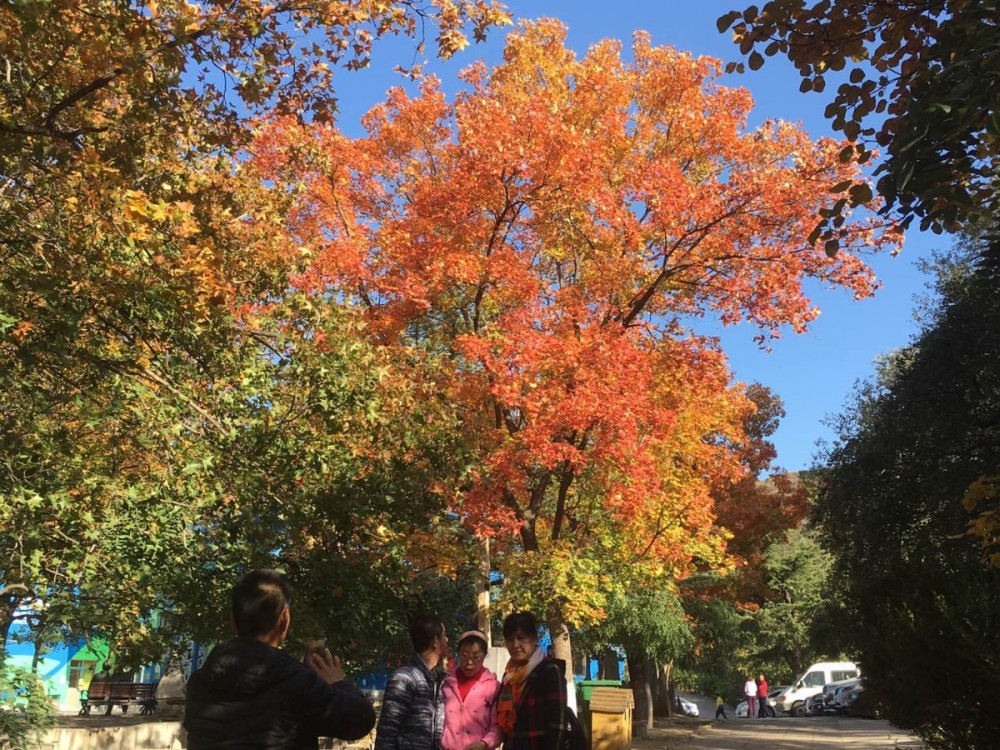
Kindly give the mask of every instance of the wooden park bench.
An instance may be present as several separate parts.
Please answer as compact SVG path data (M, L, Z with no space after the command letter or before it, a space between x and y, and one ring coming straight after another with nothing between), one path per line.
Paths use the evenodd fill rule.
M95 681L90 684L85 697L81 699L80 716L89 716L92 707L103 705L107 707L105 714L110 715L114 706L120 706L123 714L126 714L130 705L140 705L140 714L149 714L155 711L157 702L155 697L156 683L117 682L113 681Z

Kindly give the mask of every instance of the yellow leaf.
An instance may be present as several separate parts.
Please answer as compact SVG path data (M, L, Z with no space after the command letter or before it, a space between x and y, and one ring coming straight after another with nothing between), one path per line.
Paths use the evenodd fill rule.
M149 217L155 221L161 221L167 218L168 212L168 205L161 201L150 205Z

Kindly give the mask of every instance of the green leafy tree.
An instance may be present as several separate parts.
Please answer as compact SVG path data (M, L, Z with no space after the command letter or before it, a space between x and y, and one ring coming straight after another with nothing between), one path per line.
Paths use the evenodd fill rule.
M693 577L683 588L685 610L692 623L696 646L678 663L684 678L708 694L717 694L738 699L747 674L765 673L772 685L788 683L802 672L809 663L823 656L836 657L845 649L835 626L830 632L829 623L840 623L842 616L830 585L831 555L821 546L816 533L804 527L793 527L764 549L760 565L767 586L755 601L733 600L730 595L716 596L714 592L728 592L728 583L714 575Z
M777 594L762 606L754 619L758 657L762 662L760 668L773 678L772 682L787 681L800 674L817 655L813 633L826 609L829 593L829 578L832 561L830 554L822 548L814 533L803 529L793 529L788 532L785 539L771 545L766 551L766 565L769 576L769 586ZM835 651L828 656L838 656Z
M596 645L621 649L625 652L630 681L636 704L634 720L647 728L653 727L654 697L668 698L665 694L671 694L670 671L674 662L690 647L692 640L690 626L678 595L666 588L653 588L637 583L626 592L618 592L611 600L607 609L607 619L589 630L585 639L593 650ZM671 704L667 699L667 714Z
M719 31L730 30L747 62L733 63L733 69L760 68L766 56L785 55L802 75L801 91L824 92L828 80L838 83L825 112L835 129L843 132L852 145L843 156L868 161L876 147L884 148L885 160L878 168L877 192L885 199L885 209L898 211L904 227L917 217L921 226L938 232L981 214L989 216L996 206L995 163L1000 150L1000 8L994 0L901 0L897 2L869 2L865 0L825 0L818 2L772 0L721 16ZM843 204L870 201L873 194L866 184L839 186L846 194ZM826 215L817 231L825 232L835 225L837 214Z
M125 378L114 391L63 405L53 416L34 420L34 443L15 448L21 431L7 435L12 470L4 474L2 516L10 549L8 582L18 581L47 615L79 636L106 634L127 663L156 657L174 635L186 635L209 643L226 635L226 593L237 575L251 565L285 568L305 593L298 619L355 648L380 648L385 636L370 626L410 590L409 539L441 511L447 499L433 485L462 463L462 449L451 407L435 396L433 382L408 378L406 365L359 344L355 327L337 305L319 305L289 296L276 308L243 321L269 343L270 353L263 353L255 336L217 359L205 373L188 372L186 384L200 395L196 412L185 398L152 392ZM154 628L153 613L167 609L171 615Z
M693 688L707 695L720 695L735 702L742 693L742 686L747 670L754 667L748 655L750 647L754 640L747 613L737 609L731 600L704 595L702 588L706 583L695 576L682 590L684 609L692 624L693 646L677 663L678 677ZM685 589L693 589L696 593Z
M816 508L825 546L835 555L832 580L839 585L846 612L840 632L846 646L859 655L866 683L896 725L915 730L936 747L966 750L999 747L1000 730L994 705L1000 693L1000 644L995 624L1000 613L1000 570L984 559L978 540L968 535L970 516L961 503L969 488L979 477L997 473L1000 417L1000 309L995 292L1000 270L1000 245L978 241L972 263L950 262L940 277L941 304L911 346L885 358L876 381L861 388L855 404L838 420L840 438L830 449Z
M329 310L286 294L301 256L276 239L285 206L264 196L255 174L232 167L262 107L328 117L336 104L330 78L336 64L361 67L382 34L435 35L434 46L445 58L508 18L500 7L486 2L295 3L45 2L28 0L0 7L0 409L0 635L6 635L17 606L29 602L53 624L79 636L106 633L127 662L155 656L174 634L218 635L224 617L218 599L247 564L299 565L296 580L344 580L343 598L388 579L387 598L409 585L402 539L408 529L426 526L439 502L426 477L437 474L449 421L433 397L433 382L396 376L413 369L357 349L350 321L330 319ZM173 613L154 628L154 613L162 608ZM347 619L344 630L358 633L363 622Z
M23 669L0 665L0 740L14 750L31 750L38 747L40 741L46 732L56 724L57 716L51 700L47 694L43 684L35 674Z
M179 388L168 363L185 357L203 366L214 353L231 345L235 309L287 288L285 248L267 240L269 218L256 200L241 201L231 163L251 133L251 118L263 108L307 112L318 118L330 115L336 102L330 79L338 62L356 68L366 62L374 39L386 33L419 36L425 30L437 30L436 48L446 57L465 45L468 28L480 39L489 27L508 21L501 8L485 2L333 2L320 4L236 2L48 2L29 0L0 7L0 243L4 260L0 274L0 381L26 385L41 396L64 401L108 378L129 378L151 387Z

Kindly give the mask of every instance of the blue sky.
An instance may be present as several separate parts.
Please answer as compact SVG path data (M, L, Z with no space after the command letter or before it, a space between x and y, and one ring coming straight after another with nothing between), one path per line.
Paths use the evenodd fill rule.
M790 333L771 344L771 352L761 351L753 342L754 329L744 325L725 329L708 325L699 330L720 336L737 381L758 381L772 388L784 401L786 416L774 437L780 466L793 471L811 466L817 440L829 440L832 434L823 424L824 417L839 412L857 380L871 375L875 357L907 343L916 327L913 315L915 295L924 293L925 278L914 265L936 248L948 248L950 239L913 231L908 235L901 255L877 257L871 263L884 286L875 298L856 303L848 292L809 287L813 301L823 312L806 334ZM716 19L727 11L745 7L750 0L612 0L512 0L506 3L518 18L556 17L569 27L568 43L581 55L596 40L612 36L628 44L635 29L651 32L653 44L668 44L684 50L730 60L739 55L729 36L717 33ZM371 69L338 75L335 85L340 99L340 127L349 134L359 134L359 117L382 98L386 89L403 81L391 69L397 64L425 63L425 70L441 77L446 92L457 90L456 73L476 59L498 62L506 29L498 32L486 44L472 45L450 62L414 57L413 43L384 39L376 48ZM812 136L834 135L822 115L827 100L823 94L799 94L799 77L786 60L771 57L760 71L724 77L723 84L748 88L757 102L753 124L774 117L802 124Z

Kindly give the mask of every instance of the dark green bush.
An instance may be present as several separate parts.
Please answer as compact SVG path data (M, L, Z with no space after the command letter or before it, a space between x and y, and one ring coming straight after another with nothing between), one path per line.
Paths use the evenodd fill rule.
M1000 243L995 243L967 264L952 262L939 269L941 301L913 345L884 360L877 382L862 388L855 404L839 421L840 440L830 449L815 511L827 546L836 558L831 581L841 586L840 597L845 609L840 632L847 648L858 655L870 697L881 704L892 723L915 731L934 747L950 750L984 750L1000 747L1000 573L985 556L979 539L968 534L971 515L962 505L967 489L981 477L1000 475L1000 267Z

